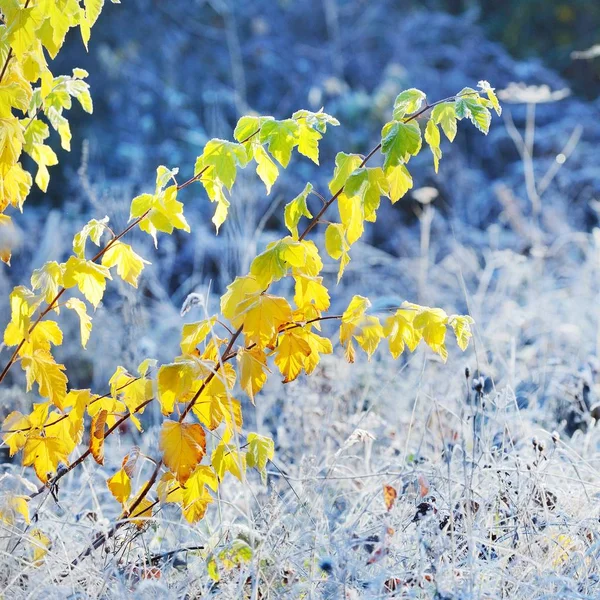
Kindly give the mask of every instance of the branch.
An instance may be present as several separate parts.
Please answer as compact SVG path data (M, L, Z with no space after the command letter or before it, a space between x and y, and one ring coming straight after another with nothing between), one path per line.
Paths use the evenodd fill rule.
M233 350L233 346L241 334L244 326L240 326L231 337L226 347L215 364L214 370L208 375L187 405L180 416L179 420L180 424L193 408L203 391L216 375L220 367L227 361L236 356L237 352ZM102 546L109 539L113 537L118 530L127 521L119 520L107 533L98 535L89 547L70 563L69 571L71 570L96 549ZM152 475L131 506L128 511L129 516L140 505L155 483L163 463L162 459L157 462ZM299 238L301 242L307 235L318 223L325 212L344 190L343 185L324 205L319 212L309 223ZM407 123L417 118L438 104L455 99L456 95L439 101L425 107L404 120ZM318 321L340 319L342 315L332 315L313 319L303 323L291 323L289 329L300 327L306 324ZM382 147L381 141L365 157L358 168L363 167ZM178 186L178 189L188 186L199 178L203 173L199 173L189 180ZM258 133L257 130L240 143L246 142ZM157 500L144 510L157 505ZM68 572L62 574L61 579L66 576ZM86 456L92 451L87 450Z

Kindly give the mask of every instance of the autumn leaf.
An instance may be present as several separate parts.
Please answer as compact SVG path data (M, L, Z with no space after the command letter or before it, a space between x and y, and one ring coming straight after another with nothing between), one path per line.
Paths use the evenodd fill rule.
M81 292L92 305L97 308L103 296L106 286L106 279L112 279L110 272L107 267L95 263L87 260L71 256L65 265L64 278L64 287L67 288L77 286Z
M131 493L131 481L130 477L124 468L122 468L107 480L107 485L111 493L120 504L125 504L129 498Z
M229 472L233 475L241 482L243 482L243 478L246 468L246 456L244 452L239 452L237 448L229 446L221 442L213 452L211 458L212 464L219 479L222 480L226 472Z
M94 459L98 464L103 465L104 463L104 443L106 422L108 413L106 409L102 409L93 416L90 429L90 439L89 448Z
M73 250L76 256L85 260L85 247L88 237L97 246L99 246L101 237L107 229L107 225L110 217L106 216L104 218L99 220L95 219L90 220L74 237L73 242Z
M250 398L253 403L255 396L263 387L267 379L267 373L270 372L267 366L267 359L263 350L257 347L250 349L243 349L239 351L236 356L240 378L240 384L242 388Z
M80 322L80 334L82 347L85 349L91 333L92 325L92 318L88 315L85 303L77 298L70 298L65 304L66 307L74 311L78 315Z
M218 317L214 316L199 322L185 324L182 329L181 344L181 350L183 354L187 354L192 353L197 346L204 341L215 325Z
M181 502L184 516L188 522L194 523L203 518L209 504L214 501L206 487L216 491L218 487L218 483L217 476L211 468L206 466L198 466L188 479L185 487L181 491Z
M48 480L48 476L55 473L59 463L63 463L68 464L68 449L63 441L59 438L48 436L30 435L25 444L23 454L23 466L33 465L37 476L45 484Z
M164 463L174 473L181 484L185 485L191 474L200 462L206 451L206 443L204 431L201 425L181 423L165 419L159 439L159 447L163 454Z
M306 358L311 354L311 348L307 342L293 329L280 334L278 344L275 350L275 363L284 377L283 383L287 383L297 378L304 366Z
M130 245L124 243L119 241L112 244L105 253L102 258L102 265L108 268L115 266L117 267L117 272L121 279L135 288L138 288L138 279L145 265L150 263L134 252Z
M23 356L21 362L23 368L26 374L27 391L30 391L34 382L38 384L40 395L50 399L57 407L62 408L63 399L66 395L67 377L63 372L65 369L64 365L57 364L49 351L42 349L37 349L32 354Z
M397 496L397 492L395 488L390 485L384 484L383 488L383 492L384 502L386 506L388 512L391 511L395 503Z
M47 554L52 542L40 529L35 529L30 532L31 541L30 541L33 551L33 561L34 565L39 566Z

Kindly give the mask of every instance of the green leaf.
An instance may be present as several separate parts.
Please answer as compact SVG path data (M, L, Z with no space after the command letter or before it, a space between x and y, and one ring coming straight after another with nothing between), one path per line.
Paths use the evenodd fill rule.
M411 156L417 155L421 148L422 140L419 126L416 122L404 123L397 121L391 121L382 128L382 152L385 156L384 165L385 170L389 167L408 162Z
M308 209L307 204L307 198L313 189L312 183L307 183L303 191L284 207L284 221L286 226L292 235L294 239L298 239L298 224L302 216L309 218L313 216Z
M197 160L195 166L195 175L202 173L201 181L211 201L218 204L212 220L218 230L220 226L226 219L229 203L223 191L223 185L230 191L236 179L238 166L245 167L249 159L245 147L241 144L218 139L211 139L206 145L202 154Z
M480 98L479 94L470 88L465 88L459 94L455 102L456 115L458 119L468 118L473 124L478 129L482 132L487 135L491 121L491 114L487 107L483 104L486 100Z
M267 116L242 116L238 121L234 131L234 138L241 143L249 144L259 137L260 130L264 122L269 120L273 120L273 117Z
M425 132L425 139L429 146L433 155L435 172L438 173L439 162L441 158L442 154L440 147L440 135L439 130L433 119L429 119Z
M262 481L266 484L267 477L266 470L267 461L273 459L274 453L274 443L272 439L255 433L249 433L247 440L248 448L246 456L247 464L250 468L255 468L260 472Z
M293 119L287 119L282 121L272 120L266 121L262 126L260 132L260 142L268 144L269 152L285 169L289 163L293 148L299 144L300 128L299 124Z
M447 102L436 105L432 110L431 119L437 124L441 125L443 131L450 142L454 141L457 131L457 122L456 111L454 102Z
M400 93L395 100L393 114L393 119L398 121L402 119L407 115L409 115L417 111L421 108L422 103L426 96L424 92L415 88L411 88Z
M251 263L250 272L255 278L261 289L265 289L272 281L277 281L286 275L290 267L310 276L316 276L322 268L322 263L316 251L316 247L313 242L295 240L291 236L286 237L267 245L267 249L256 257Z
M356 154L347 154L343 152L339 152L336 156L335 163L335 168L333 178L329 184L329 189L332 194L337 194L344 186L349 176L361 165L363 160L361 156Z
M372 168L368 168L362 167L354 171L347 180L344 189L344 194L348 196L356 196L360 198L365 220L375 222L376 212L380 204L380 199L382 195L389 197L389 184L383 171L380 167Z
M197 158L195 166L195 176L205 169L202 177L213 180L222 182L230 192L235 181L237 173L237 166L245 167L248 161L248 157L244 146L241 144L215 138L208 141L201 156Z
M306 110L300 110L295 112L292 116L292 118L298 120L302 119L306 121L308 125L315 129L321 134L325 134L327 125L338 126L340 125L339 121L334 117L326 113L322 109L316 113Z
M254 158L257 164L256 171L258 175L265 185L268 194L270 193L272 186L275 182L279 174L279 170L264 148L261 143L259 134L261 128L264 123L273 119L273 117L267 116L243 116L239 120L234 131L234 136L236 140L243 144L246 149L249 158Z

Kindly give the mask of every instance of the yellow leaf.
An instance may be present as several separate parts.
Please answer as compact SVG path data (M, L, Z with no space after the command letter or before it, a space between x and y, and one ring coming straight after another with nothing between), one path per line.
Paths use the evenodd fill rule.
M206 451L206 442L204 430L200 425L181 423L165 419L160 435L159 446L163 454L164 463L174 473L181 484L185 485L191 474L200 462Z
M93 402L90 402L87 407L87 411L90 416L94 417L102 411L106 411L106 426L110 428L114 425L119 418L128 412L124 403L111 397L96 397ZM139 423L132 414L129 419L138 427Z
M136 525L138 529L142 529L148 522L148 521L152 516L152 510L154 503L147 498L143 498L133 511L129 517L132 523ZM146 486L142 486L142 490L143 488Z
M342 315L341 323L357 326L362 322L365 312L371 305L370 301L366 298L356 294L352 299L348 307Z
M284 298L263 294L255 297L251 297L242 302L238 307L238 317L233 321L234 325L239 326L240 321L243 320L243 330L247 344L254 343L261 348L269 347L273 342L280 327L291 320L292 312L288 302Z
M40 395L50 399L54 405L62 409L63 405L63 401L66 395L67 376L63 373L65 369L64 365L56 363L49 351L41 349L37 349L32 354L23 356L21 362L23 368L26 374L27 391L31 390L34 382L38 383Z
M471 326L475 321L469 316L451 315L448 319L448 323L453 329L456 337L457 343L461 350L465 351L468 346L470 338L472 337Z
M312 192L313 188L312 184L307 183L303 191L289 203L285 206L284 213L284 221L286 226L295 240L298 239L298 223L303 216L309 218L313 216L308 209L307 204L307 197Z
M0 214L0 260L10 266L10 262L13 246L18 242L18 235L12 220L8 215ZM2 199L5 197L2 189L2 185L0 182L0 211L4 210L4 203Z
M198 322L187 324L184 325L182 329L181 350L183 354L189 354L193 352L200 343L202 343L207 336L212 330L217 320L216 316L211 317L211 318Z
M268 244L266 251L256 257L251 263L250 272L262 289L266 289L271 283L285 277L289 269L311 276L317 275L322 268L322 264L316 248L312 242L294 240L290 235L282 239Z
M79 318L80 322L80 331L82 348L85 348L89 339L92 327L92 318L88 315L85 303L77 298L70 298L65 304L67 308L75 311Z
M413 182L412 177L404 164L399 164L397 165L388 167L385 171L385 175L389 185L391 203L393 204L403 197L413 186Z
M117 272L121 279L137 289L138 284L138 279L141 273L144 268L144 264L151 264L134 252L130 245L120 242L116 242L111 245L102 258L102 265L109 268L117 265Z
M311 331L309 326L297 330L310 347L310 354L305 358L304 365L304 369L307 375L309 375L314 371L320 360L320 354L331 354L333 351L332 343L329 339L318 335Z
M162 414L166 416L171 414L174 410L175 402L181 402L185 401L192 390L192 386L199 376L198 365L190 360L184 360L177 362L164 365L159 368L157 377L158 397L161 406Z
M319 311L327 311L330 305L330 297L327 289L322 283L323 277L309 277L301 275L295 277L295 290L294 301L299 309L305 309L312 305Z
M374 316L365 316L358 327L358 332L354 332L354 337L361 348L366 352L369 359L370 359L384 336L384 332L378 318Z
M11 161L9 169L4 172L3 178L0 178L0 208L3 208L6 203L21 210L32 185L32 178L30 174L22 168L20 164L13 164ZM6 141L2 139L2 134L0 134L0 150ZM5 153L0 151L0 166L2 163L1 157Z
M257 163L256 172L265 185L266 189L268 195L279 174L278 168L274 161L270 157L262 145L258 144L253 146L253 156Z
M36 37L36 31L40 27L43 15L37 6L27 8L23 7L20 2L3 2L2 9L4 16L6 20L8 41L16 57L20 62L23 58L24 54L34 45Z
M56 262L52 261L46 263L39 269L34 270L31 277L32 290L40 289L40 292L46 303L49 304L53 302L63 284L63 277L64 267ZM55 308L57 313L59 308Z
M350 246L347 241L344 226L339 223L330 223L325 232L325 248L330 257L336 260L340 260L340 264L337 281L339 282L350 259L348 253Z
M268 144L269 151L278 162L285 168L288 166L293 148L299 144L299 125L294 119L287 119L281 121L269 120L262 124L260 131L260 142Z
M44 427L45 434L58 438L63 441L69 455L73 451L81 440L83 432L83 419L80 419L76 411L72 411L67 414L64 414L57 411L52 411L49 415Z
M6 501L0 510L0 521L8 524L13 525L15 521L15 517L20 514L28 525L30 522L29 508L27 498L23 496L13 496L11 495L6 498Z
M243 482L243 476L246 470L246 458L245 453L239 452L237 448L229 446L221 442L212 453L211 462L219 479L222 480L226 472L229 472L233 475L241 482Z
M243 277L237 277L232 283L227 286L227 292L221 298L221 313L237 327L239 327L243 321L243 315L240 320L239 305L249 296L255 296L264 290L259 284L253 276L248 275Z
M388 340L389 350L395 360L403 353L406 344L411 352L413 353L422 338L422 334L420 330L414 328L413 323L414 319L417 314L417 310L398 309L395 314L387 318L384 329L384 335Z
M30 324L30 317L42 301L41 297L36 296L24 286L17 286L12 291L9 298L11 309L11 320L4 333L4 341L6 345L11 346L18 345L21 341L27 337Z
M64 280L64 287L69 288L77 285L80 291L93 306L97 308L103 296L106 285L106 279L112 279L110 272L105 266L97 265L91 261L71 256L65 265Z
M54 437L43 437L39 435L31 435L28 438L24 447L23 458L23 466L33 465L37 476L45 484L48 480L48 474L54 474L59 463L63 463L68 464L68 449L65 444L61 439Z
M217 208L213 220L217 230L226 219L229 203L223 191L224 185L230 192L236 178L238 166L245 167L249 159L248 153L242 144L214 138L208 141L201 156L196 160L194 174L199 176L202 172L201 181L211 201L217 203Z
M61 330L55 321L48 320L39 322L35 328L27 337L19 352L20 356L32 355L36 349L40 349L49 352L51 348L51 344L57 345L61 345L63 340L63 335Z
M118 366L115 372L111 377L109 381L112 396L116 398L120 397L131 413L138 412L142 414L145 408L137 409L146 401L153 397L153 388L152 381L148 379L143 375L136 377L128 373L124 367Z
M104 463L104 450L105 430L108 413L107 409L102 409L93 416L90 429L90 439L89 448L94 459L98 464L103 465Z
M165 184L176 174L176 170L170 171L160 166L157 170L157 183L155 195L143 194L133 199L130 211L130 220L144 216L139 225L140 229L153 237L155 245L157 247L157 232L160 231L171 234L175 228L188 232L190 228L183 214L183 204L177 200L177 185L172 185L163 190Z
M352 299L348 307L342 316L340 330L340 342L345 349L346 358L350 362L354 362L355 354L352 338L365 320L365 312L371 305L370 301L363 296L355 295Z
M131 480L124 468L122 468L106 481L110 491L117 501L122 505L126 503L130 496L131 492Z
M210 430L216 429L221 423L225 422L230 430L239 429L242 424L242 417L240 403L232 397L231 393L235 384L236 374L235 369L227 362L204 387L193 407L193 411L197 418Z
M356 154L348 154L340 152L336 155L335 164L336 164L333 177L329 185L330 192L333 194L337 194L343 188L351 174L359 167L363 161L362 157Z
M39 566L46 555L51 545L50 539L38 529L31 530L31 543L33 550L33 561L36 566Z
M95 219L90 220L74 237L73 242L73 250L76 256L85 260L85 246L88 238L92 240L95 245L100 246L100 239L102 235L107 229L107 225L110 217L106 216L104 218L99 220Z
M170 472L164 472L157 486L157 494L161 503L182 503L183 500L182 489L174 475Z
M275 351L275 363L284 377L284 384L292 381L298 377L304 365L306 357L310 356L311 350L309 344L293 329L280 334L277 347Z
M240 379L240 384L242 388L250 398L253 403L255 395L262 389L267 379L267 373L270 372L267 366L267 359L263 350L257 347L248 350L242 349L237 353L236 357L238 364Z
M25 446L31 425L29 418L17 411L12 411L5 419L2 426L2 441L9 446L10 457L14 455Z
M207 486L216 491L218 484L217 478L213 470L205 466L198 466L186 483L186 487L182 489L182 500L183 514L188 522L194 523L203 518L207 508L208 504L212 502L212 498L206 489Z
M423 338L432 351L439 355L445 363L447 359L448 353L445 345L446 325L448 322L448 317L443 309L424 307L406 302L401 307L416 310L417 314L413 321L414 328L419 330Z

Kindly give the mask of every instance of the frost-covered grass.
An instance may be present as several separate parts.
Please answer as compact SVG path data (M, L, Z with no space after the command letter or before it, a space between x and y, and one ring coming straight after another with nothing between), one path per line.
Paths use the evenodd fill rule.
M157 451L158 415L148 412L144 437L128 430L109 440L105 468L88 461L63 479L54 496L44 492L31 507L38 519L28 527L1 525L0 579L5 598L160 598L164 597L337 598L597 598L600 594L599 474L598 377L600 243L597 236L563 231L524 254L500 248L501 229L492 227L476 245L464 242L476 233L462 230L455 235L440 215L435 215L433 243L418 257L398 259L366 245L356 248L346 279L335 291L342 306L353 293L364 293L383 306L398 295L455 311L469 311L477 321L473 343L465 354L453 347L446 365L423 349L394 363L383 345L373 360L347 365L339 353L325 359L315 375L284 386L274 376L253 407L245 403L245 429L270 434L277 445L266 486L253 472L244 486L231 477L201 523L190 527L173 505L165 505L141 530L128 524L113 540L68 572L69 563L118 517L118 506L103 483L135 443L147 458L136 482L140 487L147 478ZM130 359L122 350L135 331L177 345L178 307L188 291L201 288L191 277L171 299L150 272L148 304L127 306L127 298L98 313L97 321L110 329L95 344L111 344L101 360L108 370ZM7 462L0 484L2 494L29 491L33 475ZM42 564L32 565L32 531L37 528L50 538L52 545ZM3 405L12 407L23 401L15 389L2 392ZM398 497L388 511L384 502L383 485L395 488ZM157 262L157 273L170 259L167 252ZM147 348L130 349L132 361Z

